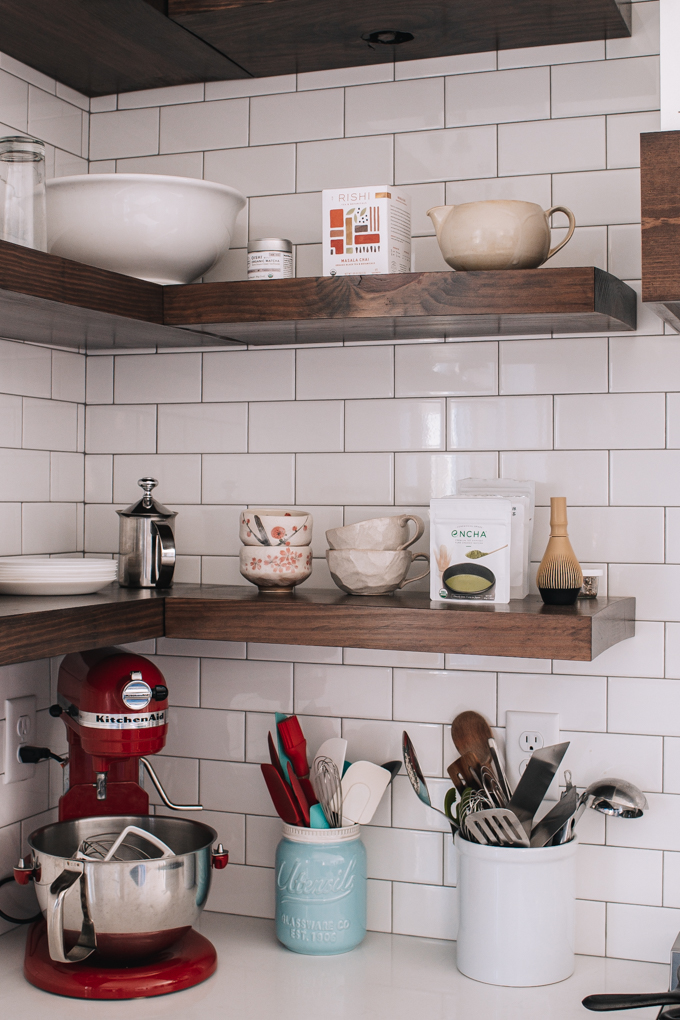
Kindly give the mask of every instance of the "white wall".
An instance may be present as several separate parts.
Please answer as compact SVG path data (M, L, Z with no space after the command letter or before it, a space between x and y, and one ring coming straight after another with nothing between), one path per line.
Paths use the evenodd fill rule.
M326 736L343 732L352 757L397 758L402 728L408 727L439 799L447 786L445 768L454 755L447 724L460 709L477 708L503 731L506 709L558 711L571 748L566 763L581 786L608 770L637 782L647 792L651 811L640 821L610 821L589 811L579 827L579 950L585 953L663 962L680 925L680 610L676 592L680 568L679 406L680 340L643 308L637 335L378 344L241 351L100 355L87 358L86 503L85 550L108 555L117 549L116 507L135 498L136 479L150 472L160 479L158 497L178 510L179 579L239 584L237 515L246 504L301 505L315 513L315 564L310 586L330 585L323 558L325 528L404 507L424 514L430 497L448 492L457 477L473 474L536 478L539 504L534 560L545 548L549 495L567 494L573 545L583 562L606 567L608 591L638 597L638 635L588 664L210 642L143 642L168 678L175 711L162 771L174 797L200 797L232 853L232 864L215 882L211 908L270 917L273 909L272 860L279 829L258 770L275 710L299 712L312 749ZM639 132L658 129L658 3L634 3L634 38L257 80L188 86L92 100L90 170L176 173L234 184L250 196L233 253L209 278L244 278L246 238L280 233L296 243L298 276L320 273L320 190L325 187L391 182L410 189L414 211L414 269L445 269L425 210L435 204L501 196L572 206L580 226L552 265L598 265L639 287ZM450 839L401 778L364 838L369 849L371 926L381 930L455 938L456 891Z

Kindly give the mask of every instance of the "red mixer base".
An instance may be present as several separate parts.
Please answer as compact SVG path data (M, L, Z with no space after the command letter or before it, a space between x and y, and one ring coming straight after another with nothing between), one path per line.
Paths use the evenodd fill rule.
M63 996L99 1000L117 1000L150 997L167 994L199 984L215 972L218 958L211 941L192 929L171 947L159 953L137 966L110 966L100 963L92 965L87 962L75 964L64 964L53 961L49 955L45 920L41 920L32 925L28 934L24 965L24 975L31 984L46 991Z

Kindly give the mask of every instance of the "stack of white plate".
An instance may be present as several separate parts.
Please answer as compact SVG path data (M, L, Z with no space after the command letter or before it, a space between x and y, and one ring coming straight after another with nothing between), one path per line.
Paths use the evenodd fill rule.
M86 594L98 591L115 580L117 573L117 564L115 560L104 559L51 558L29 557L0 558L0 594L11 595L61 595Z

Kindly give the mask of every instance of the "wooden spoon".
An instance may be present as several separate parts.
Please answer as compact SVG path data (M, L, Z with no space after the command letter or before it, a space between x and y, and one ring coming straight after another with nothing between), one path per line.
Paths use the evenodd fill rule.
M451 727L451 734L455 745L460 755L464 756L467 752L472 752L478 759L480 764L487 764L492 759L488 741L493 735L490 727L485 718L475 711L467 711L458 715L453 721Z

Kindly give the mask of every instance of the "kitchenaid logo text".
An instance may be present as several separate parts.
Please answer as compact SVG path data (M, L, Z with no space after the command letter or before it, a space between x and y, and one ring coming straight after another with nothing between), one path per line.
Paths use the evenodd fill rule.
M485 531L481 530L467 529L468 530L463 529L459 530L454 529L451 533L452 537L473 538L486 538L487 536Z
M82 727L119 730L124 729L139 729L163 726L166 722L166 711L160 711L134 715L95 713L79 711L78 721Z
M283 892L288 893L288 899L303 899L314 897L321 899L325 902L331 902L341 899L350 894L354 887L355 881L355 861L351 860L344 869L339 869L333 877L311 878L303 865L298 861L291 865L283 861L280 866L277 877L277 887Z

